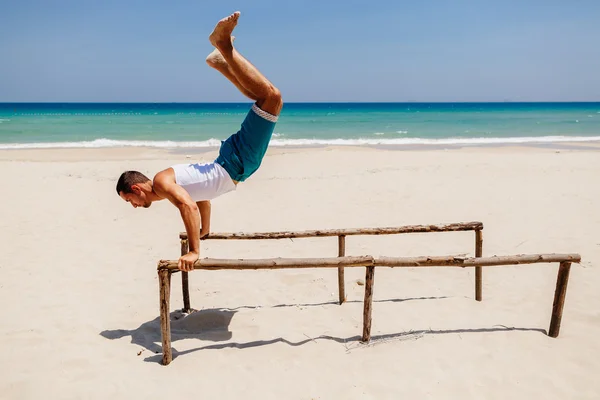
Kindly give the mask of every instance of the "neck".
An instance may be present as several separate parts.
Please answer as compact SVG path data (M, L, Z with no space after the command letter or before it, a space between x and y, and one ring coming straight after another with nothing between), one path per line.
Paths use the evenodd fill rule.
M164 199L158 195L154 192L152 182L147 182L149 183L144 184L143 189L146 195L147 199L153 202L158 201Z

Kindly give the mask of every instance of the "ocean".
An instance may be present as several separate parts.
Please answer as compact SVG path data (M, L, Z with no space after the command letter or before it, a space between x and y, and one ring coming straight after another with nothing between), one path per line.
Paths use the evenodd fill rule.
M600 102L588 103L503 103L285 103L275 131L271 146L342 145L386 145L390 146L452 144L468 145L514 143L535 143L600 141ZM0 149L55 148L146 147L176 148L215 147L238 129L252 103L0 103Z

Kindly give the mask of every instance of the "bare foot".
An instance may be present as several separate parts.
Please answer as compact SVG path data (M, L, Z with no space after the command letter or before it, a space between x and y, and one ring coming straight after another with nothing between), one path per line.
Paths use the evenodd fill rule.
M230 37L234 29L237 24L240 13L238 10L229 16L220 20L216 25L213 31L209 36L209 40L214 47L218 48L223 45L227 45L231 43Z
M216 69L220 69L219 68L227 65L227 63L220 51L218 49L214 49L206 58L206 61L208 65ZM233 45L234 39L235 41L235 36L231 36L231 42Z

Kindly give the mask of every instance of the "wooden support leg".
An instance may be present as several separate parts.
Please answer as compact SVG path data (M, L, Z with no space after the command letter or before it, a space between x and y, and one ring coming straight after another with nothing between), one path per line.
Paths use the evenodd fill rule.
M562 315L566 293L570 269L571 263L569 262L561 262L559 267L553 305L551 321L549 329L549 336L554 338L558 337L560 329Z
M475 267L475 296L477 301L482 301L482 267ZM482 230L476 230L476 240L475 257L482 257L482 251L483 243Z
M160 315L161 329L162 343L163 357L162 361L163 365L168 365L172 360L170 321L170 284L171 272L165 268L158 271L159 279L160 305Z
M345 290L344 267L338 267L338 277L339 299L339 304L344 303L346 299ZM338 238L338 256L341 257L345 256L345 235L339 235Z
M372 311L373 286L374 282L374 274L375 266L366 267L365 290L364 306L363 317L363 329L362 342L368 343L370 340L371 331Z
M183 301L184 305L182 311L186 313L191 313L189 290L188 272L182 272L182 285ZM189 249L188 240L183 238L181 241L181 254L182 256L188 253Z

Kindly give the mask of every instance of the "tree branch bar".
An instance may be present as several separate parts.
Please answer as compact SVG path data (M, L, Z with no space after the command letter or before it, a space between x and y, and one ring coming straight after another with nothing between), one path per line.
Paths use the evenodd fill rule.
M521 255L465 258L452 256L416 257L382 257L374 258L370 256L364 256L317 258L279 258L257 259L224 259L206 258L198 260L194 265L194 269L218 270L223 269L239 270L252 269L318 268L338 267L360 267L371 266L394 267L443 267L447 266L464 267L495 266L540 263L569 262L580 262L581 258L579 254L534 254L532 255ZM178 270L178 260L159 260L158 269Z
M367 235L380 235L410 233L444 232L467 231L479 230L483 229L483 222L471 222L433 225L412 225L397 227L364 228L352 229L335 229L317 230L295 231L267 232L241 233L210 233L204 240L230 240L234 239L239 240L276 239L336 236ZM180 232L180 239L187 239L187 232Z
M233 270L334 267L340 268L347 267L366 267L366 280L363 316L363 329L362 342L369 342L371 334L372 306L375 267L432 267L436 266L475 267L543 263L560 263L555 292L549 336L556 338L559 334L571 262L581 262L580 254L529 254L522 255L465 258L452 256L420 257L381 257L375 258L371 256L348 257L344 256L324 258L282 258L260 259L213 259L207 258L196 261L193 269L204 269L211 270L228 269ZM169 313L170 281L171 274L177 271L178 260L160 260L158 264L160 303L160 314L163 355L162 365L168 365L172 360Z

